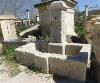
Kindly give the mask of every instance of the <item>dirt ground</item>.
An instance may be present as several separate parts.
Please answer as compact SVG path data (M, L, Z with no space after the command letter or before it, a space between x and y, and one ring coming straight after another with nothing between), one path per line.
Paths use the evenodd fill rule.
M55 76L48 74L37 73L30 70L26 67L21 65L17 65L17 66L14 64L8 62L3 59L2 58L1 56L0 61L0 83L81 83L73 80L69 80L65 78L57 76ZM86 83L96 83L96 82L92 80L90 82L90 78Z

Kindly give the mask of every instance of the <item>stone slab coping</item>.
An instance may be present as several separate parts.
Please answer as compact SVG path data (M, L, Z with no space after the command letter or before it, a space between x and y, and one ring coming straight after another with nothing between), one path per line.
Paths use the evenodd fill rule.
M45 1L38 4L34 5L35 8L48 4L52 3L54 1L60 1L58 0L47 0L49 1ZM76 4L78 3L74 0L66 0L72 2L75 4Z
M56 58L61 58L66 60L71 60L71 61L79 61L79 62L85 62L85 63L89 63L87 62L89 59L90 58L90 52L91 52L90 50L91 50L91 45L90 44L78 44L76 43L76 44L75 43L69 43L67 45L76 45L76 46L79 45L79 46L84 46L82 48L79 55L76 56L70 56L68 57L68 56L63 56L61 54L55 54L55 53L43 53L36 50L35 43L30 43L23 46L22 46L16 49L15 49L16 51L22 51L23 52L31 53L32 54L33 53L34 54L35 53L35 55L37 55L37 56L41 56L41 57L56 57ZM89 51L90 51L90 52ZM88 59L88 60L87 59Z
M35 24L37 25L33 26L26 30L18 34L21 36L22 36L26 33L30 32L34 30L37 30L40 25L39 24Z
M81 46L90 46L91 48L91 45L90 44L86 44L76 43L68 43L64 42L66 43L50 43L48 44L57 45L68 45Z

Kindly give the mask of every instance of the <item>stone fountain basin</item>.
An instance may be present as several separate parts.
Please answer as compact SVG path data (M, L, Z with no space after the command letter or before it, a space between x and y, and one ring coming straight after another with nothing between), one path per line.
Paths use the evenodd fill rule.
M65 48L65 55L70 56L75 56L79 55L81 50L83 46L81 45L76 45L78 44L72 45L74 44L68 44L70 45L66 45Z
M75 45L76 49L77 47L76 48L77 45L80 47L77 50L79 51L80 49L80 53L78 53L79 54L76 56L64 56L60 54L50 53L43 53L37 50L36 47L37 46L36 43L30 43L28 44L27 44L16 49L15 48L16 53L16 57L18 62L21 64L28 66L34 66L42 70L41 71L42 73L46 73L55 74L62 76L67 77L67 78L76 80L81 81L85 81L86 77L86 71L88 70L86 70L88 66L90 61L91 45L87 44L69 44L67 46L69 47L71 45L71 49L73 49L74 50L72 46L73 45ZM77 55L77 53L75 52L72 53L74 54L76 53Z
M83 46L82 44L75 44L69 43L65 44L57 43L50 43L47 41L40 40L42 41L37 41L36 44L36 50L37 50L44 53L51 53L60 54L65 54L63 53L64 51L66 56L75 56L79 55L81 50Z

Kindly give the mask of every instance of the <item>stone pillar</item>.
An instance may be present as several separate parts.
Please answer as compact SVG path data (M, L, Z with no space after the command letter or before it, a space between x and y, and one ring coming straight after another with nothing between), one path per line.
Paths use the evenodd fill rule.
M85 15L87 18L88 14L88 5L85 5Z
M49 7L50 11L50 12L51 28L50 26L51 41L53 43L62 43L67 41L66 38L66 36L71 35L72 36L76 36L76 33L74 31L74 9L68 6L71 6L66 3L67 2L61 1L54 1L54 3L53 1Z
M76 36L76 33L74 31L74 10L72 6L72 3L74 6L74 3L67 1L68 2L62 1L53 1L48 8L48 9L50 12L50 41L48 51L51 53L53 53L65 55L65 49L66 43L70 40L67 40L67 36Z

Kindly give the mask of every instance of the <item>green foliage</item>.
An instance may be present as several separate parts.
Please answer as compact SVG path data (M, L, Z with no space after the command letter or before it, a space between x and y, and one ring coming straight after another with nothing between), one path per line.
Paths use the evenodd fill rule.
M79 38L83 38L84 34L84 23L85 17L84 16L84 12L81 12L77 11L77 15L74 17L76 17L75 22L75 31L78 35Z
M16 45L14 46L4 46L3 50L3 54L5 58L4 61L6 62L6 66L9 67L9 70L12 77L13 77L19 74L21 71L19 68L19 66L16 62L16 58L15 49L17 46ZM39 69L36 67L29 67L29 68L32 72L38 74L36 73L40 73L41 69ZM28 72L27 70L26 72Z
M19 33L20 33L25 30L31 27L32 26L27 25L29 26L24 25L22 26L16 26L16 31L19 38Z
M15 50L16 46L4 46L3 49L3 54L6 58L8 60L15 62L16 58L15 54Z
M16 46L9 46L5 45L3 48L3 54L5 58L4 60L6 64L6 68L7 66L9 73L10 71L10 76L13 77L19 74L21 71L19 68L19 66L16 62L16 58L15 51Z
M49 41L49 36L45 33L43 34L40 36L39 35L39 40Z
M75 31L78 35L79 38L82 38L84 34L84 27L82 25L78 24L75 26Z

